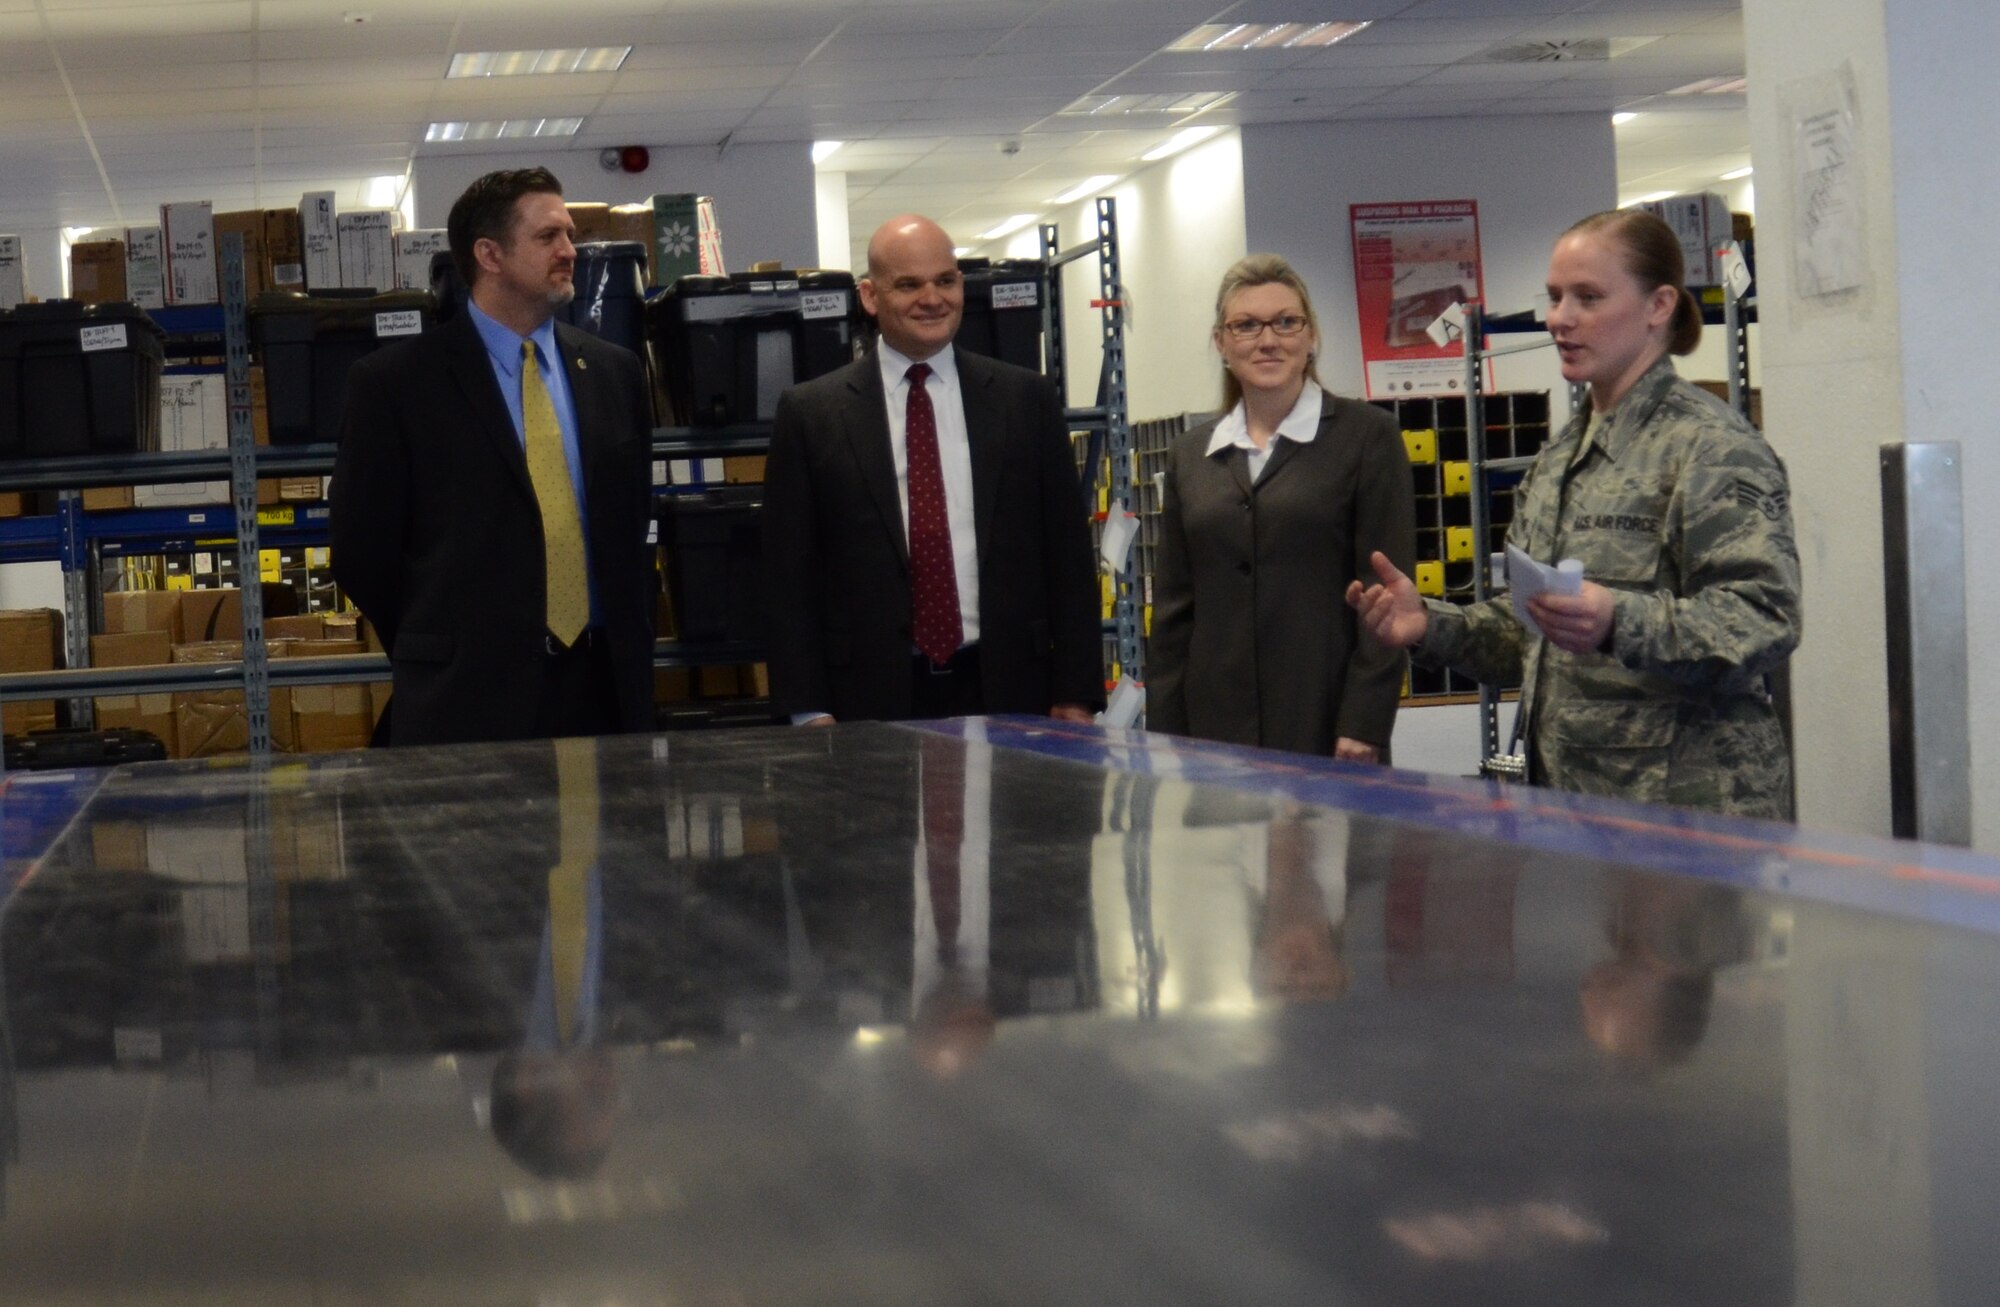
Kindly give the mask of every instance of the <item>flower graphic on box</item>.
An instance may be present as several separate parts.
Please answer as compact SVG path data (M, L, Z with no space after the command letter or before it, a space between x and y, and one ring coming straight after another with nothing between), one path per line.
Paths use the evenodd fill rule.
M679 222L672 222L660 234L660 248L663 253L675 256L684 255L694 248L697 234L691 229Z

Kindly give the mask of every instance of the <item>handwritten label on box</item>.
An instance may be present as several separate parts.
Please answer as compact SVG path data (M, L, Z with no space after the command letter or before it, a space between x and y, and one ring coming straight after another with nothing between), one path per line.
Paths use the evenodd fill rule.
M848 311L848 293L844 290L805 292L800 295L801 316L805 320L811 320L844 317Z
M80 345L83 352L126 349L128 342L126 325L121 323L85 327L80 328Z
M991 290L991 304L994 309L1032 307L1039 305L1039 288L1037 283L1030 281L994 284Z
M375 316L375 333L378 338L385 338L420 334L423 328L421 311L416 310L379 312Z

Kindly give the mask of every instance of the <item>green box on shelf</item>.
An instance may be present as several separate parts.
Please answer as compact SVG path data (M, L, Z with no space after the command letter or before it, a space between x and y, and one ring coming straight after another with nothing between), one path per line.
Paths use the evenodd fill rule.
M702 195L662 193L651 197L654 284L669 287L681 276L696 274L720 275L724 272L712 198Z

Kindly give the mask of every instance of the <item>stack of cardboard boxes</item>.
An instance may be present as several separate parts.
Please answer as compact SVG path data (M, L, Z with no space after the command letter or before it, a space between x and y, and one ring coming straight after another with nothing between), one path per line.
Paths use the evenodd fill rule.
M104 633L91 636L92 663L101 668L241 660L241 598L238 589L201 590L115 592L104 596ZM217 687L211 690L97 697L94 704L99 728L140 728L161 737L172 757L208 757L243 752L248 746L248 723L242 690ZM275 752L319 752L365 747L389 693L387 683L273 689L269 723ZM272 659L362 654L371 649L355 614L266 618L266 638ZM34 616L59 619L59 614L0 614L0 633L8 630L5 619Z
M49 609L0 611L0 673L53 671L65 666L62 613ZM53 729L57 726L54 700L8 702L0 706L0 723L6 734L22 734L30 731Z

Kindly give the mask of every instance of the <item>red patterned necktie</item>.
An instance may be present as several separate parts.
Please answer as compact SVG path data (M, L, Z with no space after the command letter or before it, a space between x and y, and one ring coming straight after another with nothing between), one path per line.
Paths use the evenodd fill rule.
M936 665L946 664L963 641L963 629L939 450L935 411L924 381L932 371L926 363L915 363L908 370L909 387L905 426L909 508L909 539L914 645Z

